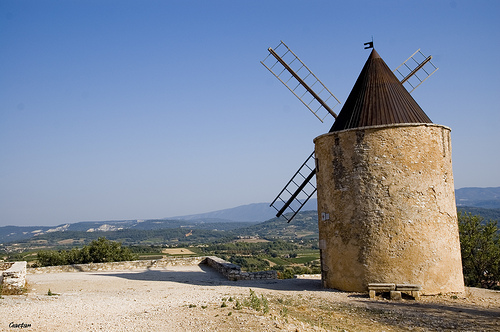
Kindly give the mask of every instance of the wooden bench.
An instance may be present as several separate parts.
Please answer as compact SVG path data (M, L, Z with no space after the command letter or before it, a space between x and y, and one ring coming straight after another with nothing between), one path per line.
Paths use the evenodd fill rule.
M399 300L402 298L401 293L403 292L408 294L412 296L416 300L418 300L420 295L421 285L411 284L405 284L383 283L369 283L368 285L369 295L371 299L375 298L376 294L379 293L390 292L390 300Z

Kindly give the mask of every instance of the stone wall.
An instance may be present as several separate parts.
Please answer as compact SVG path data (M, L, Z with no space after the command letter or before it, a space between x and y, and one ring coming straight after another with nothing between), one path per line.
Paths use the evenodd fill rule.
M0 262L0 272L8 269L15 263L13 262Z
M235 281L240 280L250 280L273 279L277 279L277 272L275 271L246 272L242 271L240 266L233 264L214 256L210 256L205 259L204 263L212 267L227 278L229 280Z
M2 294L18 294L22 293L26 285L26 270L27 263L24 261L21 262L5 263L0 264L0 283L2 291Z
M116 262L98 263L80 264L57 266L52 266L32 268L28 268L28 274L47 273L74 272L87 272L102 271L125 270L139 269L160 268L165 268L171 266L185 266L198 265L204 261L206 257L168 257L163 259L153 260L146 260L128 261Z
M86 272L103 271L124 270L158 268L165 268L171 266L189 266L202 264L206 264L216 270L229 280L235 281L238 280L250 280L273 279L277 279L277 271L271 271L247 272L242 271L240 266L233 264L214 256L203 257L169 257L157 260L146 260L100 263L81 264L58 266L53 266L33 268L28 268L28 274L47 273L76 272Z
M432 294L464 291L452 169L450 128L433 124L408 124L404 125L376 126L329 133L315 138L315 150L317 161L317 178L319 229L319 240L322 268L322 280L324 287L350 291L366 291L369 283L419 284L424 294Z

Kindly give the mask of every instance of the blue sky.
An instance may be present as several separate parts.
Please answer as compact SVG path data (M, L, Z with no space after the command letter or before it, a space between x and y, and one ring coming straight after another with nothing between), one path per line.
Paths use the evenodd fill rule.
M329 130L332 120L321 123L259 63L267 54L267 48L277 46L281 39L296 53L339 99L344 102L369 54L362 45L373 37L377 51L391 68L395 68L419 47L427 55L432 55L439 71L412 94L432 121L452 128L453 163L456 188L500 186L499 111L500 1L105 1L45 1L1 0L0 10L0 225L54 225L79 221L158 218L206 212L257 202L270 202L314 148L313 138Z

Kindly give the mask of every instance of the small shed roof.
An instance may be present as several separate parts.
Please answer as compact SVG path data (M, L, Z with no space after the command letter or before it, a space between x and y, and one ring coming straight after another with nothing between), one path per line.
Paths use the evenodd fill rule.
M406 123L433 123L390 69L377 52L373 49L360 74L351 92L332 127L330 132L367 126Z

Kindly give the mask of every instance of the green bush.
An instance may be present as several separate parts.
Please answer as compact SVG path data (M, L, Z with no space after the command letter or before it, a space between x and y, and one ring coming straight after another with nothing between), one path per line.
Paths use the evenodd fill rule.
M270 265L268 261L258 257L249 257L235 256L231 256L229 259L230 262L237 265L241 266L241 268L245 271L249 272L253 272L267 270L269 269Z
M467 286L474 287L497 288L500 280L500 240L498 222L491 220L487 222L480 216L459 212L458 216L464 281Z
M235 310L239 310L243 308L243 307L247 307L257 311L261 311L262 310L264 314L265 314L269 313L270 309L269 308L269 302L267 298L263 295L259 297L251 288L250 291L250 295L241 302L237 299L234 308Z
M290 266L278 265L273 267L273 269L277 271L278 275L278 279L290 279L294 277L294 275L309 274L318 274L322 273L320 267L316 267L294 266Z
M104 237L100 237L99 239L93 241L81 249L74 248L70 250L62 250L58 251L50 250L42 250L37 253L38 266L43 266L66 265L75 264L98 263L120 261L127 261L136 259L137 255L133 254L129 248L124 247L118 242L110 241Z

